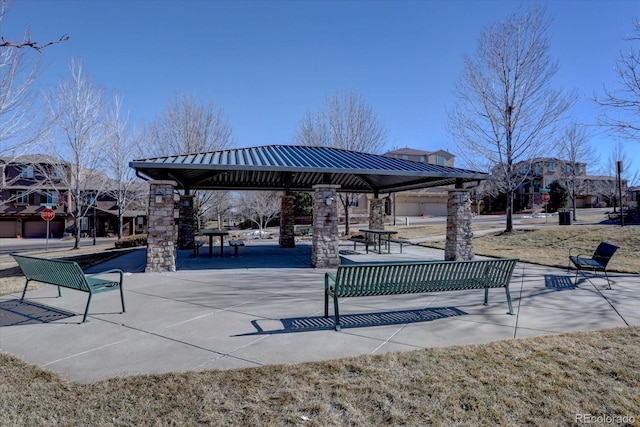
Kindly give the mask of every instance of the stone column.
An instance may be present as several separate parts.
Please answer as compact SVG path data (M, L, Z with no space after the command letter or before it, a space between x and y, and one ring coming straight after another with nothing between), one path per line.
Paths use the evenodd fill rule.
M369 221L369 229L374 230L384 230L384 199L374 198L370 200Z
M147 260L145 272L153 272L176 271L176 253L177 231L174 218L174 188L177 184L173 181L150 181L150 189L148 217L148 233Z
M279 246L283 248L295 248L295 236L294 205L295 197L291 195L283 195L281 201L281 218L280 227Z
M447 228L446 233L445 256L445 261L468 260L474 259L474 255L472 239L473 238L471 204L469 191L459 189L449 190L449 197L447 205Z
M181 195L179 202L178 229L178 247L181 249L189 249L193 248L195 233L195 224L196 222L194 204L194 195Z
M338 197L336 192L338 185L319 184L313 187L315 191L314 210L314 216L312 246L312 266L315 268L329 268L336 267L340 264L339 251L338 216Z

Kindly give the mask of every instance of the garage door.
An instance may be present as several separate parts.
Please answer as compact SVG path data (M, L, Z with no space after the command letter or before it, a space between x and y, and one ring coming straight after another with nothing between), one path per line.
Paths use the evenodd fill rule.
M23 237L28 238L46 238L46 221L39 219L41 220L23 220L23 230L24 232Z
M39 219L41 220L23 220L24 237L29 238L46 238L46 221ZM63 234L64 230L64 220L51 220L50 223L50 237L55 238L61 238Z
M3 220L1 221L0 222L0 238L15 238L16 236L16 221L14 220Z

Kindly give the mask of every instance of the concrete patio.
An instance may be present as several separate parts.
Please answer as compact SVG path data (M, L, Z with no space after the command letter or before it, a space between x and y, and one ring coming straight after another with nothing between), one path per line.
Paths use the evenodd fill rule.
M469 291L346 299L341 302L342 332L333 331L333 318L323 319L323 281L325 270L311 268L311 246L309 242L298 242L296 248L283 249L273 240L247 242L236 259L231 248L225 247L225 257L209 257L206 247L195 260L191 251L180 251L176 273L143 273L146 250L140 249L96 267L92 271L121 268L127 272L124 284L127 312L121 315L118 291L97 295L92 301L88 323L80 324L87 294L63 289L63 298L56 298L56 289L49 285L28 292L24 304L19 303L19 294L0 296L0 349L57 373L70 380L88 382L128 375L255 367L270 364L294 363L441 346L472 344L558 333L640 325L639 275L611 273L612 289L608 290L604 276L580 278L577 287L573 286L574 271L520 263L516 267L510 286L515 315L508 315L505 293L502 289L490 290L488 306L483 306L483 291ZM443 251L406 244L401 255L396 245L390 254L365 253L362 245L354 252L351 242L340 245L342 262L383 262L395 260L443 260Z

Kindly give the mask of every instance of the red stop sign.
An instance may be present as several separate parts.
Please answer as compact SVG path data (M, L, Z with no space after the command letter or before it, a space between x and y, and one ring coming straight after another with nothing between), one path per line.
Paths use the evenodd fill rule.
M548 193L542 193L542 201L545 202L549 202L550 200L550 194Z
M41 212L41 216L45 221L49 221L55 218L55 213L52 209L48 208L46 208Z

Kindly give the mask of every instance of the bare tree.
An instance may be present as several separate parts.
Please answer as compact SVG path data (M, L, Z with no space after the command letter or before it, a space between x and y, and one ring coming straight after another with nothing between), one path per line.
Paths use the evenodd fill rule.
M327 97L324 106L315 112L307 111L298 125L294 138L295 143L310 146L321 146L370 153L379 153L387 143L388 131L378 118L372 107L367 104L363 97L351 90L342 92L338 91ZM345 233L349 234L349 208L357 199L358 195L353 193L340 193L340 199L345 213Z
M43 43L39 43L32 40L30 29L29 27L20 41L14 41L8 40L3 34L0 38L0 51L11 50L19 50L25 48L29 48L34 50L40 52L45 48L52 45L66 41L71 38L67 35L62 35L59 39L50 41ZM2 0L0 3L0 24L9 9L8 0Z
M640 38L640 20L635 19L634 23L636 35L627 37L629 41L635 43L626 51L621 51L620 56L615 65L615 70L618 77L618 88L604 88L604 95L594 97L595 102L602 107L602 114L600 118L600 124L609 127L613 132L622 137L638 141L640 130L640 49L636 46Z
M638 173L633 171L633 165L626 152L625 147L622 141L616 141L612 148L603 172L604 176L595 182L595 187L594 191L605 198L608 203L612 204L616 213L620 200L620 191L617 180L617 162L621 161L623 165L623 171L620 176L623 182L622 194L626 193L624 182L628 184L627 186L632 185L638 180Z
M0 195L3 189L12 184L6 177L4 168L22 155L30 151L43 136L46 130L46 124L37 113L38 109L37 98L33 91L33 84L41 73L41 63L40 58L36 52L18 49L20 43L5 42L4 35L0 44ZM0 6L0 30L8 9L7 1L1 1ZM22 40L29 40L28 30ZM0 203L6 203L13 200L0 200ZM36 191L36 185L29 191Z
M260 239L262 238L264 230L270 221L276 218L281 211L281 199L280 194L276 192L260 191L245 191L240 193L239 201L241 214L247 219L254 223L258 226Z
M55 128L59 151L56 156L71 165L71 173L62 175L63 184L70 196L70 211L74 220L75 242L74 249L79 248L80 238L80 219L85 217L96 208L97 198L104 189L106 182L106 176L98 171L103 167L103 144L104 140L103 117L103 91L95 86L88 76L84 75L81 61L72 60L70 66L71 76L60 81L56 90L49 95L46 100L51 117L55 119Z
M576 221L576 203L577 195L586 190L589 183L585 178L587 171L580 168L580 164L591 164L596 163L597 159L591 146L585 128L579 126L574 122L569 125L564 131L563 135L559 142L561 159L566 162L564 170L562 174L572 201L572 212L573 220Z
M209 99L207 103L201 102L197 97L184 94L177 94L169 102L159 117L150 124L148 134L150 148L154 150L151 156L165 156L221 150L228 148L234 145L232 129L222 107L217 106L213 99ZM198 191L192 193L194 197L194 206L199 222L214 203L216 197L212 191Z
M548 152L557 124L575 101L574 93L567 94L551 88L551 81L560 66L549 57L549 42L547 36L549 25L543 8L535 8L531 11L513 13L503 22L492 25L480 35L475 59L465 55L463 74L455 88L456 102L453 108L448 111L448 129L458 145L458 149L471 166L477 165L477 159L490 160L494 171L500 171L507 197L507 217L505 233L513 232L513 204L514 192L527 177L516 170L516 163L529 161Z
M122 96L115 94L111 107L106 111L105 124L105 138L104 162L105 171L111 179L105 193L110 195L115 199L117 207L118 227L117 234L119 239L123 237L123 230L125 213L134 203L138 203L140 198L137 191L140 180L136 178L135 171L127 165L132 158L142 157L142 149L128 121L128 114L124 114L122 110Z

